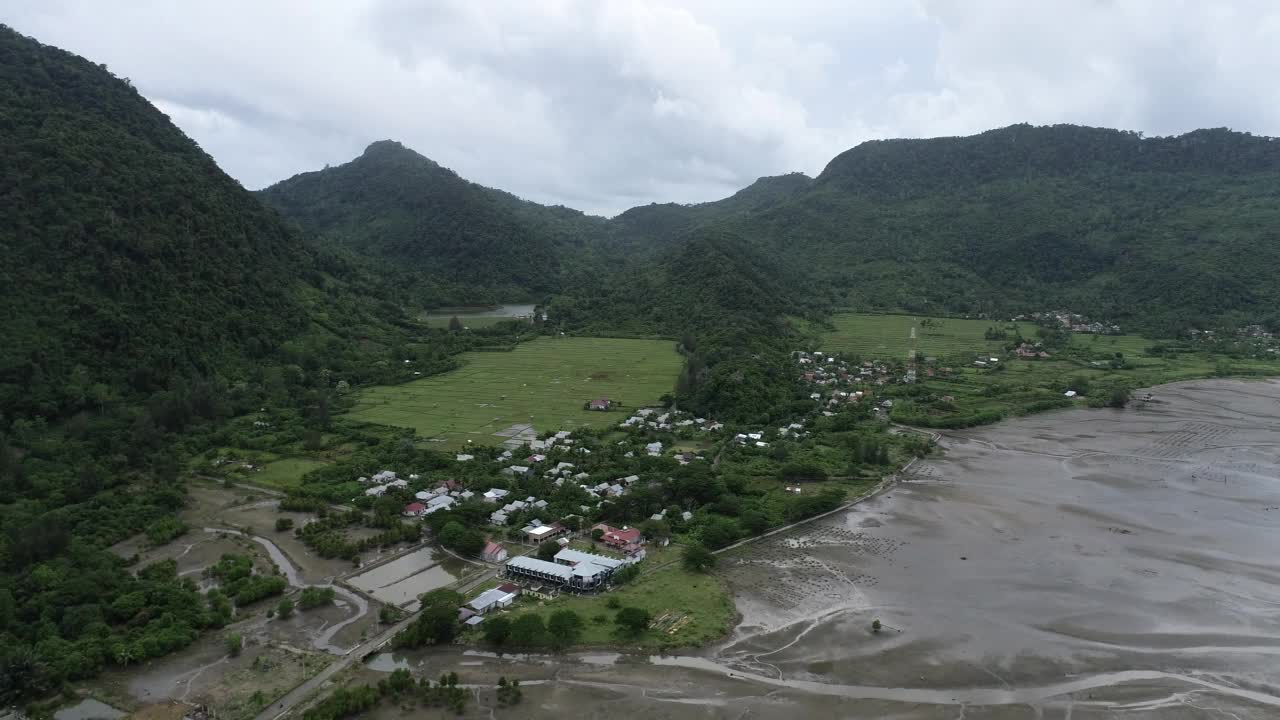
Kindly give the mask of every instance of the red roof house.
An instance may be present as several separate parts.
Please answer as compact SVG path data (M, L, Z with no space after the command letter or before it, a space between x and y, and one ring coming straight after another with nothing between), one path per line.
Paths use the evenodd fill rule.
M411 517L419 517L425 514L426 507L423 503L415 502L405 506L403 510L403 515Z
M485 561L496 563L505 561L508 556L507 550L500 544L490 541L486 545L482 553L482 557Z
M602 523L593 527L593 529L601 529L604 533L601 539L606 545L618 548L623 548L629 545L638 545L641 541L641 531L637 528L617 529Z

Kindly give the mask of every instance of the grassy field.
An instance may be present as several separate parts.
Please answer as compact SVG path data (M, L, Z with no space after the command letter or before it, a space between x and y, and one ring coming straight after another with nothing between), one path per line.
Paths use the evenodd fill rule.
M453 372L400 385L374 387L361 392L349 417L355 420L417 429L422 436L442 440L449 446L459 446L467 440L490 443L502 440L493 434L519 424L532 424L539 432L582 425L615 423L624 418L619 412L590 412L583 409L584 402L597 398L608 398L633 408L655 403L662 394L672 392L681 360L670 341L590 338L539 338L508 352L476 352L463 355L463 367Z
M895 398L892 419L908 424L945 428L989 423L1005 417L1078 404L1104 403L1118 387L1131 389L1182 380L1219 376L1280 374L1280 364L1273 361L1234 359L1205 352L1149 353L1156 340L1134 335L1103 336L1088 334L1073 334L1067 347L1053 349L1051 359L1017 359L1002 351L1007 341L986 341L984 331L994 325L1005 327L1008 323L938 318L929 319L902 315L839 314L832 320L837 329L823 334L822 348L854 353L870 358L905 360L912 348L939 359L938 365L955 365L951 377L922 378L917 385L887 385L875 391L877 395ZM967 362L974 353L1003 357L997 369L976 368ZM1035 325L1019 323L1022 336L1035 339ZM1078 390L1078 397L1070 401L1063 395L1066 389ZM1123 359L1123 367L1111 366L1118 353Z
M284 457L264 464L261 470L247 475L246 480L255 484L263 485L282 490L298 486L304 474L314 469L327 465L325 461L299 457Z
M580 645L604 645L621 644L654 648L699 646L722 637L733 627L735 611L728 589L723 581L714 575L689 573L677 563L641 576L629 584L605 594L594 596L564 595L552 601L538 601L531 598L522 598L511 615L513 619L524 613L535 613L547 618L556 610L569 609L578 613L584 622ZM618 609L608 607L611 599L616 599L619 607L635 606L648 610L659 626L652 628L638 638L619 638L615 633L614 616Z
M942 357L963 352L983 352L1001 349L1002 341L989 341L984 338L984 332L993 326L1004 327L1011 323L994 321L945 318L927 318L923 316L840 313L831 318L836 331L824 333L821 345L823 350L858 354L868 358L894 358L905 359L910 351L918 350L932 357ZM1034 337L1035 325L1028 323L1017 323L1025 337Z

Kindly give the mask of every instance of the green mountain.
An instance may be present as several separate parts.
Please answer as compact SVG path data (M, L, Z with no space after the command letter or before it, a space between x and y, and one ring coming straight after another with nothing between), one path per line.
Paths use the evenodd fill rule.
M1139 328L1168 333L1189 325L1274 319L1280 286L1271 280L1280 263L1275 227L1280 217L1280 147L1270 139L1224 130L1204 130L1169 138L1143 138L1134 133L1072 126L1033 127L1020 124L971 137L867 142L836 157L809 188L781 203L721 220L766 250L808 269L812 283L834 285L847 305L918 311L1007 314L1062 306Z
M0 406L6 414L56 415L97 404L93 395L147 393L165 387L172 377L245 368L309 326L305 294L325 286L314 254L280 218L216 166L215 162L124 80L116 78L103 67L0 27L0 156L0 207L4 207L0 236L0 337Z
M260 191L259 197L308 231L379 264L385 271L428 282L421 298L430 304L459 304L500 300L534 300L565 285L567 275L590 260L590 238L602 231L604 220L562 207L546 207L473 183L396 142L382 141L371 144L361 156L346 164L296 176Z
M1177 137L1145 138L1136 133L1086 127L1017 125L967 137L866 142L838 156L814 180L800 174L764 178L727 199L694 205L656 204L633 208L608 221L530 203L472 184L394 143L377 143L352 164L292 178L262 193L289 217L365 255L394 260L430 278L456 277L465 285L492 290L496 299L597 295L626 287L674 254L699 229L719 229L759 254L788 279L780 287L796 300L830 299L842 306L924 312L1003 315L1061 307L1158 333L1225 322L1266 321L1280 325L1280 287L1270 279L1280 264L1280 244L1273 240L1280 214L1280 147L1268 138L1224 130L1201 130ZM599 296L591 302L613 321L615 303ZM679 291L653 286L650 298Z

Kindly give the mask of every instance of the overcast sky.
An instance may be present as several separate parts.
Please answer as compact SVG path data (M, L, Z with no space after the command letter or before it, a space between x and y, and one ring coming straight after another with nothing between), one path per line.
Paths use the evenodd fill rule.
M837 153L867 139L967 134L1017 122L1090 124L1163 135L1220 126L1280 136L1280 2L1149 0L968 0L951 2L872 0L509 0L6 0L0 20L24 33L103 63L134 84L248 188L256 189L294 174L350 160L374 140L393 138L474 181L533 199L609 215L648 202L697 202L725 197L760 176L802 171L814 176Z

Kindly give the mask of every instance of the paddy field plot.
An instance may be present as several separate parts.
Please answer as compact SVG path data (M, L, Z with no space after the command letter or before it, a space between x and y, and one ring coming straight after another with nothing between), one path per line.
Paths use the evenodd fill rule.
M672 342L656 340L545 337L521 344L509 352L475 352L464 355L461 369L397 386L376 386L361 392L349 417L355 420L416 429L422 437L435 439L453 448L471 441L487 444L499 443L511 435L515 426L531 425L538 431L620 422L625 416L618 412L591 412L582 408L591 399L607 398L632 408L655 404L660 396L673 390L681 362Z
M930 357L944 357L961 353L999 351L1006 341L987 340L983 335L989 327L1003 328L1012 324L1004 321L945 318L932 318L924 316L841 313L833 316L834 331L823 334L821 345L822 350L857 354L869 358L905 358L910 351L917 350ZM1035 337L1035 326L1030 323L1017 323L1024 337L1031 339Z

